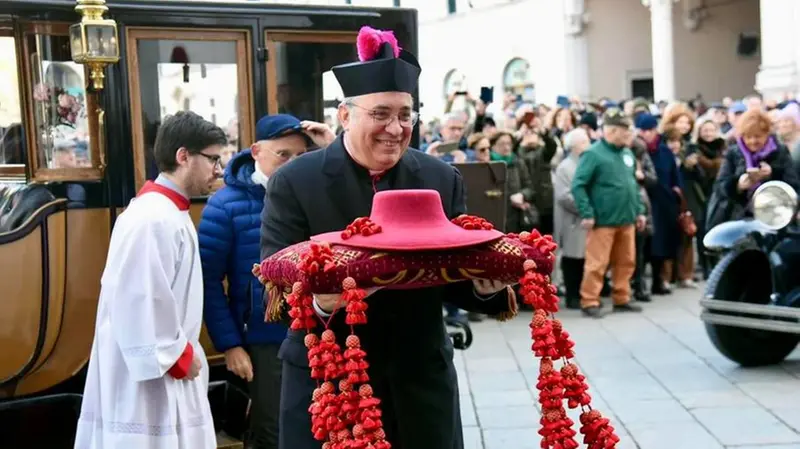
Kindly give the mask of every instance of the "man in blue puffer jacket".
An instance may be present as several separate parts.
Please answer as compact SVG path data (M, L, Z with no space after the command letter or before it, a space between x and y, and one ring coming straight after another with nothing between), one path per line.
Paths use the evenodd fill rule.
M227 369L249 383L251 403L251 420L249 443L253 449L273 449L278 447L278 427L281 363L278 357L278 350L288 331L282 323L264 323L265 309L263 298L263 287L251 273L252 265L259 262L261 216L267 180L278 167L306 151L310 142L323 149L336 137L324 123L302 122L290 115L280 114L261 118L256 126L256 143L233 157L226 168L224 176L225 186L210 198L203 212L198 233L204 280L204 318L209 335L217 351L224 353ZM228 283L227 296L222 284L226 277Z

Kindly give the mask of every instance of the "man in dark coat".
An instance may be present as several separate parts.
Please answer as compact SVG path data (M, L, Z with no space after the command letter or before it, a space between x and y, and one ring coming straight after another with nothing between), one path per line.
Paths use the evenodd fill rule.
M456 168L418 151L407 151L412 131L419 115L411 109L420 69L415 57L402 50L397 58L390 44L384 41L378 54L365 56L361 62L334 67L333 71L346 97L338 111L344 131L327 149L306 154L285 165L270 178L267 189L261 232L262 259L317 234L343 229L356 218L369 216L374 192L390 189L433 189L440 193L446 214L452 218L466 212L463 181ZM369 355L371 385L382 404L384 430L393 449L454 449L463 447L456 372L453 363L453 348L442 321L442 304L445 300L465 310L494 315L509 310L507 288L495 282L467 281L440 287L412 290L380 290L369 296L368 324L355 328L364 349ZM283 364L279 448L284 449L314 449L322 445L312 437L309 407L316 381L311 380L303 331L290 331L279 352ZM314 295L314 309L324 318L342 305L340 295ZM330 326L338 336L346 336L350 329L344 324L343 314L335 314Z

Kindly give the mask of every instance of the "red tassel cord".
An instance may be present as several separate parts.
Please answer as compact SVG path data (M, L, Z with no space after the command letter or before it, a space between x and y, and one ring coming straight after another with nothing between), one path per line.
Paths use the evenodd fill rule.
M533 260L526 260L523 265L524 272L520 282L520 292L524 302L535 309L531 323L532 350L535 356L540 358L540 372L537 384L542 412L540 434L542 438L541 445L542 449L575 449L579 446L575 439L574 422L567 416L564 401L570 409L582 407L580 432L588 449L614 449L619 439L609 421L598 411L591 408L591 399L585 377L571 360L574 356L574 343L560 321L556 320L553 314L558 311L558 298L548 276L536 272L537 266ZM530 233L524 232L516 236L524 243L534 247L552 259L557 246L550 236L542 236L535 230ZM556 370L554 360L562 360L561 370Z

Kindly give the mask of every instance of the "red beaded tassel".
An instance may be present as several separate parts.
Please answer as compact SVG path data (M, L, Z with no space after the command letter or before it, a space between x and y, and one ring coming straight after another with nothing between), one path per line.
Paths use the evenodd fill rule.
M369 384L369 377L367 373L368 363L365 359L367 354L361 347L360 340L354 331L354 326L367 323L366 312L368 307L365 299L367 294L364 290L357 287L355 280L351 277L346 277L343 282L343 288L342 299L347 302L345 322L351 326L351 335L347 336L346 344L347 348L344 352L346 377L343 382L346 389L341 395L343 402L347 407L344 416L346 423L352 426L352 439L346 442L346 449L390 449L391 445L387 442L381 418L380 400L374 397L372 388Z
M554 318L554 313L558 311L559 298L548 276L536 272L536 262L527 259L523 265L524 273L520 281L520 292L524 302L535 309L531 323L532 350L535 356L540 358L540 372L537 384L542 412L540 434L542 438L541 445L542 449L576 449L579 445L575 439L574 422L567 416L564 401L571 410L580 406L583 411L580 418L583 441L590 449L613 449L619 440L608 420L598 411L591 408L587 385L576 364L572 363L574 342L570 338L569 333L563 329L562 323ZM521 241L536 248L545 254L552 254L556 247L550 236L542 236L535 230L531 233L523 232L518 236ZM561 370L555 369L554 360L562 360Z
M312 401L308 410L312 418L312 432L315 439L322 442L326 449L330 449L333 443L347 439L349 432L346 424L340 418L343 399L337 394L336 383L344 371L344 356L333 331L327 328L320 337L313 333L318 319L313 307L313 297L307 284L303 282L296 282L287 298L287 302L290 306L289 315L292 319L291 329L296 330L305 329L307 333L304 339L304 343L308 350L307 354L312 377L319 383L312 395ZM306 276L335 268L332 251L329 245L315 242L310 245L310 251L301 258L298 267Z

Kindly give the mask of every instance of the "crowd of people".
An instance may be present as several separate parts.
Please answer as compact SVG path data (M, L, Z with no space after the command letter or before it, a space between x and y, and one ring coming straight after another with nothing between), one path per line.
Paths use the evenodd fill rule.
M464 446L453 346L442 323L442 307L505 317L517 313L511 286L488 278L413 289L368 288L369 320L355 330L338 310L348 306L345 294L316 292L303 300L302 314L319 330L332 329L321 341L365 349L370 362L359 361L359 409L382 407L351 430L346 408L320 407L317 400L336 391L333 381L320 385L312 378L312 363L327 363L325 371L343 392L355 392L353 381L341 377L331 352L315 357L309 349L320 343L311 330L288 326L289 311L282 322L266 322L265 288L251 272L253 265L316 234L340 232L356 219L369 215L375 194L385 190L434 189L440 197L444 214L451 220L467 212L464 180L450 162L498 162L507 165L506 233L535 229L554 236L560 247L560 281L567 306L595 318L605 315L600 299L606 289L617 312L638 312L652 294L670 294L672 287L695 288L695 245L714 224L748 214L748 200L761 182L781 179L799 191L800 109L794 100L770 106L754 96L709 107L679 103L652 105L640 99L590 104L559 97L557 108L520 104L513 98L504 99L500 113L487 114L487 105L476 102L470 111L450 110L441 123L423 127L424 144L418 150L409 146L420 115L413 108L421 68L415 56L399 48L392 32L363 27L359 34L359 61L332 68L346 96L336 111L344 132L336 134L328 126L281 114L260 118L255 129L256 143L235 155L225 155L231 140L224 130L190 111L166 118L158 130L153 151L158 176L147 182L115 222L103 277L94 338L75 442L75 448L216 448L215 422L208 399L209 367L199 335L204 324L214 348L224 354L227 370L248 385L250 424L245 443L255 449L318 449L335 440L356 441L351 447L366 447L366 431L377 447L426 449ZM189 211L192 197L208 195L221 176L225 185L209 198L196 231ZM645 265L652 266L652 286L644 286ZM699 251L699 273L706 276L709 268ZM337 433L322 433L321 422L332 423Z
M779 179L800 190L800 105L793 99L766 102L756 94L738 100L728 99L708 105L698 101L653 104L639 97L615 103L605 98L593 104L560 96L555 107L527 104L509 94L492 114L481 100L451 96L444 118L424 124L421 151L450 163L501 161L507 165L507 201L506 232L517 232L534 229L553 234L560 246L560 291L568 308L580 309L589 317L604 316L598 297L611 294L615 311L637 311L642 309L630 301L649 302L653 295L670 295L675 288L696 289L699 278L707 278L711 269L702 246L703 234L718 223L748 215L748 199L763 181ZM649 289L643 276L649 264L652 277ZM449 308L448 315L461 318L458 309ZM473 321L482 317L468 314Z

